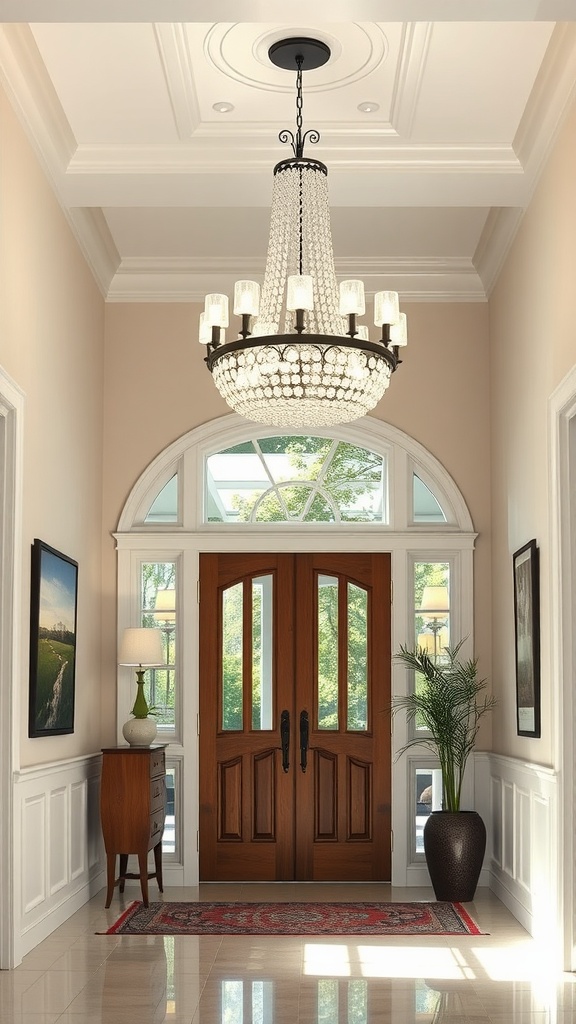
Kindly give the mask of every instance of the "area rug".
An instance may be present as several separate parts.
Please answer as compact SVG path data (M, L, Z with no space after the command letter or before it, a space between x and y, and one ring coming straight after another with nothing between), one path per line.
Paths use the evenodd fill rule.
M326 903L160 902L150 903L148 909L136 900L104 934L218 935L484 935L461 904L446 902L382 903L371 902L353 903Z

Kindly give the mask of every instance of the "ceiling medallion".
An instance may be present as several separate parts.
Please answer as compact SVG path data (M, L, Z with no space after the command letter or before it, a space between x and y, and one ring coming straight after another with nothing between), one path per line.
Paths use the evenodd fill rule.
M316 427L352 421L366 414L380 401L399 362L399 349L407 344L406 317L399 309L397 292L378 291L374 299L374 324L382 330L378 339L370 340L367 326L356 322L366 312L363 281L336 282L330 224L326 165L304 155L304 145L317 143L321 135L314 129L303 132L302 72L323 66L330 59L330 49L323 41L294 37L271 45L268 56L277 67L296 71L296 133L284 128L279 135L280 142L292 144L293 156L275 165L269 242L262 291L255 281L238 281L235 286L233 312L241 318L238 340L226 341L224 333L229 324L228 296L209 293L200 320L200 341L207 345L206 362L219 392L233 410L251 420L275 426Z

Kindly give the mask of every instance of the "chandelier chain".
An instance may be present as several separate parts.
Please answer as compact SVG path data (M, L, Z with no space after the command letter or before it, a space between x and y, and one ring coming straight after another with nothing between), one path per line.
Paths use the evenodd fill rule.
M296 58L297 67L296 90L296 126L297 130L296 137L296 147L295 155L298 160L303 156L303 151L304 141L302 137L303 115L302 69L303 59L299 54Z

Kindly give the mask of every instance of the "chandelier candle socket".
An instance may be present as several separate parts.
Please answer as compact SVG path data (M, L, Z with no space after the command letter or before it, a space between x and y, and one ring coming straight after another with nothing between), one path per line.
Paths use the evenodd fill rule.
M270 60L279 68L296 70L296 133L284 128L279 135L280 141L291 143L294 156L275 165L269 242L262 291L256 282L240 281L235 285L233 313L242 318L237 340L226 342L224 331L229 325L228 296L209 293L200 320L199 341L207 346L206 362L219 392L232 409L251 420L275 426L313 427L352 421L372 410L383 396L400 361L399 349L407 344L406 315L400 313L397 292L379 291L374 297L374 324L381 329L379 338L370 341L367 325L356 323L365 313L364 284L358 280L336 281L330 223L326 165L303 155L305 142L318 143L320 136L316 130L302 131L302 72L325 65L331 50L320 40L296 38L276 42L269 50Z

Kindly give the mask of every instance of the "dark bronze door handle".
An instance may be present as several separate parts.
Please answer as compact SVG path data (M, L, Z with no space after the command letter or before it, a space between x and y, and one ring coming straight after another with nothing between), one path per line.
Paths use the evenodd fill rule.
M281 714L280 725L280 730L282 757L282 768L286 774L289 770L289 757L290 735L290 714L288 710L283 710Z
M300 714L300 765L302 772L306 772L307 764L307 756L309 741L309 724L308 711L302 710Z

